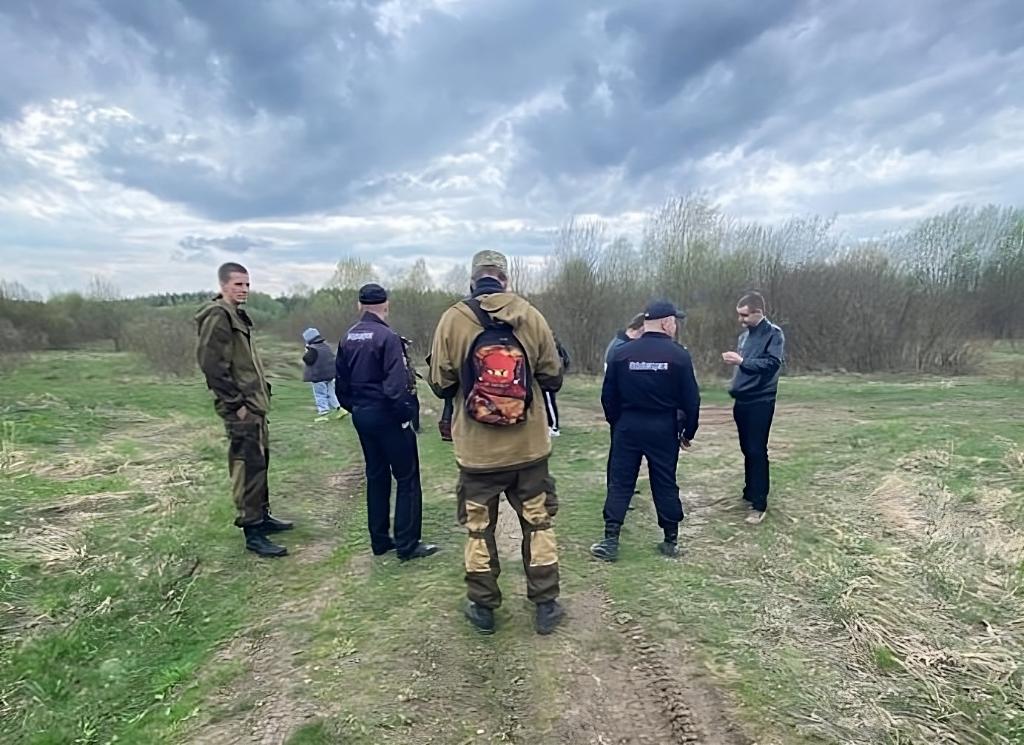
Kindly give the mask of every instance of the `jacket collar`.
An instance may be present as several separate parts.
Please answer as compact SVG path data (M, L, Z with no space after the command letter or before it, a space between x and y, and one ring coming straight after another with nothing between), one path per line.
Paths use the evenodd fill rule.
M366 322L377 323L385 326L389 326L386 321L385 321L375 314L365 310L360 320L362 322Z
M491 277L481 277L476 283L472 295L475 298L487 294L492 294L506 292L502 286L500 281Z
M222 294L218 294L212 299L217 303L229 311L228 312L242 321L247 326L251 327L254 325L252 320L246 311L243 304L234 304L228 301Z
M663 338L668 339L670 338L668 334L661 332L645 332L641 338L646 338L650 337L655 338Z

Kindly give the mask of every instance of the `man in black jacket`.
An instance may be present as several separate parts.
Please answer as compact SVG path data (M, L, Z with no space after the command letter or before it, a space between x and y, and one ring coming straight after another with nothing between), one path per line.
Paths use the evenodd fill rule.
M607 369L619 347L628 342L637 339L643 334L644 318L644 314L640 313L633 317L627 327L617 332L606 348L604 360L604 370L608 370Z
M781 329L766 318L764 297L759 293L750 291L737 302L737 314L744 331L739 337L736 351L722 353L723 362L735 368L729 394L734 398L734 418L744 459L744 481L743 498L748 502L751 510L745 522L756 525L764 521L770 485L768 450L769 435L775 409L778 381L784 359L784 335Z
M680 450L688 448L698 428L700 399L699 390L688 351L674 341L678 318L684 317L670 301L652 301L645 311L644 334L639 338L622 345L614 355L605 375L601 398L606 419L612 427L612 444L609 458L607 494L604 508L605 538L591 547L592 556L607 561L615 561L618 555L619 535L635 488L642 457L647 458L653 497L659 523L665 538L658 548L664 556L678 556L678 527L684 516L675 474Z
M427 557L437 552L437 546L421 542L422 501L417 445L412 423L418 414L418 403L410 388L410 375L400 336L388 326L389 305L386 291L377 284L367 284L359 290L360 321L349 330L339 344L336 362L336 392L342 407L351 413L364 455L366 470L368 522L372 552L379 556L394 548L400 560ZM390 497L392 475L396 481L394 539L390 534Z

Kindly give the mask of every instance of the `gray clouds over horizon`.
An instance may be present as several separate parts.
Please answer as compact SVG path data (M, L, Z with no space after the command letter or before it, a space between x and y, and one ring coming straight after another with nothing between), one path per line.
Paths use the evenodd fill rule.
M412 248L443 261L459 261L482 242L536 255L559 223L575 213L628 222L673 195L701 189L739 218L774 220L794 214L838 214L841 226L855 236L871 235L963 201L1019 204L1024 196L1024 51L1024 5L1006 0L919 2L792 0L675 2L671 0L490 0L306 0L251 2L68 0L6 4L0 11L0 210L6 230L0 248L19 278L38 285L58 281L46 262L71 262L81 274L147 272L167 283L194 282L200 267L179 267L238 251L247 235L272 282L310 281L345 253L399 259Z

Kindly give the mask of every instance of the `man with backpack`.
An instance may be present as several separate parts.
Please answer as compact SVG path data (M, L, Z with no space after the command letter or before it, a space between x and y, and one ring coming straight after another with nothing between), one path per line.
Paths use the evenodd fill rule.
M520 296L508 291L508 261L502 253L485 249L472 257L472 297L449 308L440 320L433 339L428 380L437 397L456 401L451 433L459 472L457 491L459 521L467 528L468 536L464 554L468 600L465 615L478 631L487 634L494 632L494 611L503 600L497 582L500 568L495 539L500 494L504 494L518 516L523 532L522 552L529 598L536 606L535 628L539 634L551 633L565 613L559 604L559 574L557 550L552 524L558 506L554 482L547 465L552 446L543 409L543 391L557 391L562 385L562 368L551 329L540 312Z

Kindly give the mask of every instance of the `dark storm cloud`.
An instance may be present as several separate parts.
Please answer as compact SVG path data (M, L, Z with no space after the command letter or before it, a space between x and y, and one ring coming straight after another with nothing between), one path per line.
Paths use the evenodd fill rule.
M380 1L68 0L6 3L0 11L0 119L16 120L24 106L66 96L121 107L134 118L105 127L91 155L101 176L220 221L305 214L335 209L383 192L443 154L456 152L494 120L508 116L514 150L506 197L527 204L536 196L553 199L552 212L646 205L666 193L708 186L687 164L741 146L746 155L767 151L800 165L830 148L941 152L969 141L992 114L1024 101L1024 6L1015 0L911 2L796 0L603 0L502 0L454 4L448 12L426 8L401 36L386 32ZM613 170L620 174L619 190L595 196L581 185Z

